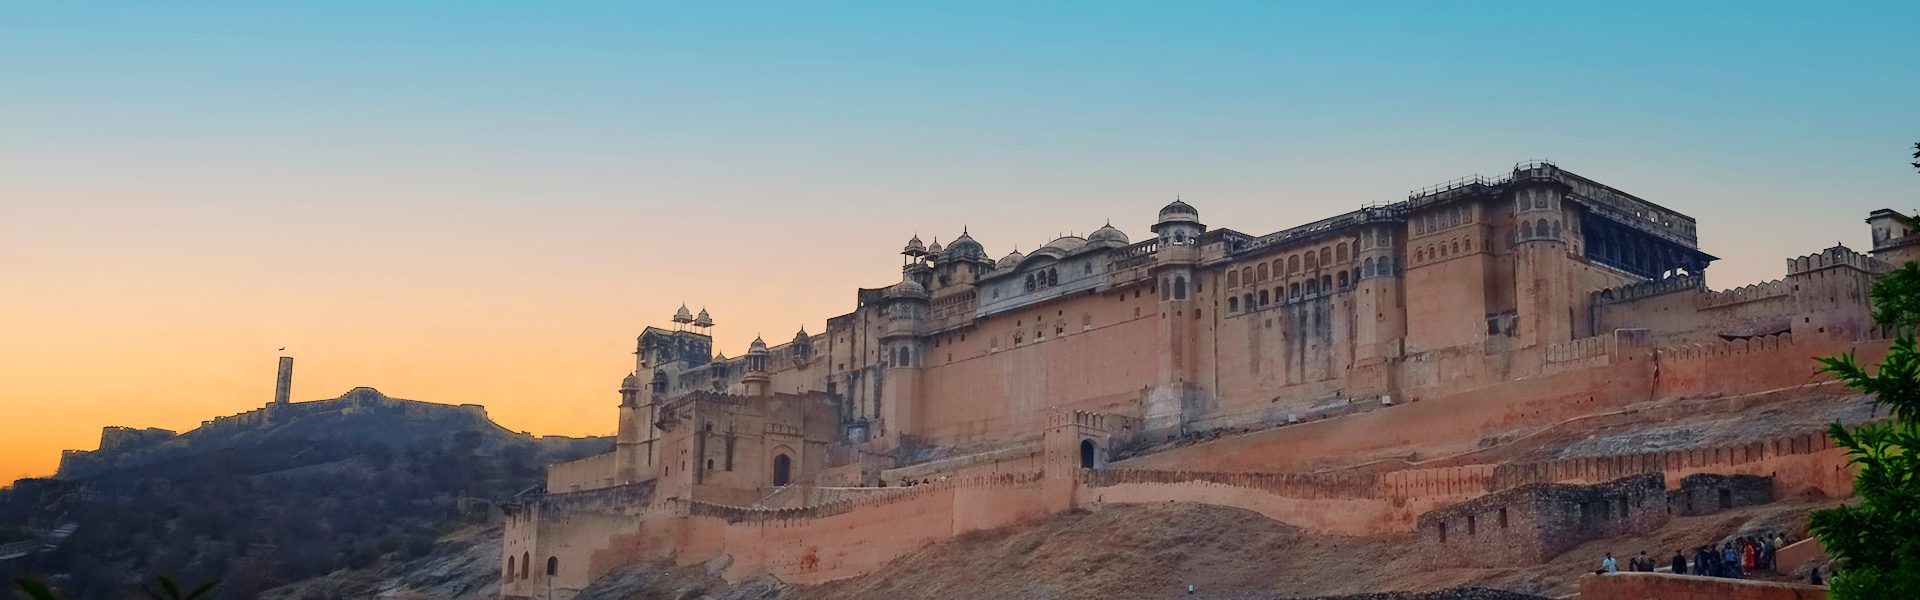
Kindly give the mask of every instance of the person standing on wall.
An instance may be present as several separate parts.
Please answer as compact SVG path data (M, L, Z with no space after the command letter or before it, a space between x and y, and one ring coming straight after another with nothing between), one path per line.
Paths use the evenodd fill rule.
M1617 565L1616 560L1613 555L1609 552L1605 556L1602 562L1600 574L1609 575L1613 575L1617 573Z
M1671 570L1673 574L1679 575L1683 575L1687 574L1687 561L1680 549L1676 549L1671 561Z

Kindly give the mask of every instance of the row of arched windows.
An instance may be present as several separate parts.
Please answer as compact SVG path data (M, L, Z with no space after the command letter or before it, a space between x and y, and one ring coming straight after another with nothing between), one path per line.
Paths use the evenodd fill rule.
M1415 262L1423 262L1429 260L1436 260L1450 256L1473 251L1473 241L1471 237L1467 237L1433 242L1415 250Z
M1552 190L1543 188L1532 188L1516 195L1516 209L1523 211L1530 209L1560 209L1559 195Z
M1549 238L1560 238L1562 234L1561 222L1557 219L1551 221L1542 218L1532 222L1524 220L1520 221L1518 233L1518 240Z
M1351 257L1359 254L1359 241L1343 242L1327 247L1245 267L1227 273L1227 288L1263 283L1273 278L1288 277L1305 270L1309 271L1347 262Z
M1236 313L1245 310L1251 311L1268 306L1275 302L1289 302L1317 296L1324 292L1329 293L1347 290L1353 285L1355 277L1349 271L1343 270L1334 275L1323 275L1317 278L1311 278L1304 281L1276 287L1271 290L1263 289L1237 296L1228 296L1227 305L1228 313Z
M517 579L527 579L530 575L531 558L529 553L523 552L517 564L518 569ZM516 580L516 565L515 557L509 556L507 562L504 580L509 583ZM545 574L550 577L557 575L559 567L557 557L551 556L546 561Z
M1025 290L1030 292L1040 287L1052 286L1058 284L1058 274L1056 269L1051 267L1043 271L1039 271L1027 274L1025 280Z
M1458 205L1451 207L1429 212L1414 220L1415 235L1422 235L1442 229L1473 222L1474 217L1470 207L1463 205Z

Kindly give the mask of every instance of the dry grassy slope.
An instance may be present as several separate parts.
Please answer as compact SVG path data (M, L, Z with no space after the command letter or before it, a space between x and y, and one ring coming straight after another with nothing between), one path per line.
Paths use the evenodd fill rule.
M595 583L582 598L612 600L703 598L729 600L900 600L966 598L1022 599L1093 598L1116 600L1160 598L1265 599L1477 586L1555 597L1577 592L1577 577L1595 568L1604 551L1624 557L1644 550L1661 555L1746 531L1781 529L1803 536L1806 512L1834 502L1823 498L1801 498L1704 517L1676 518L1658 532L1588 543L1546 564L1506 569L1433 568L1419 555L1412 536L1347 537L1315 535L1240 509L1194 504L1123 505L1063 513L1029 526L976 533L921 549L895 561L879 573L809 588L757 579L730 586L718 578L724 559L703 566L633 565ZM428 559L361 572L345 572L275 591L275 598L365 597L373 592L406 590L423 598L479 597L493 593L498 558L497 529L474 529L447 540ZM1188 583L1197 585L1197 595L1184 594Z
M1198 585L1198 598L1273 598L1475 586L1552 596L1575 593L1579 574L1595 569L1604 552L1624 557L1645 550L1666 557L1676 548L1689 548L1742 532L1781 529L1803 536L1806 512L1834 502L1821 498L1805 498L1700 517L1675 518L1659 532L1588 543L1545 564L1509 569L1431 568L1417 552L1412 535L1357 538L1306 534L1292 527L1240 509L1190 504L1131 505L1059 515L1030 528L981 533L929 547L895 561L880 573L817 587L790 590L789 596L804 600L850 599L859 600L965 598L1049 598L1086 597L1113 600L1183 597L1187 583Z
M1076 511L1059 515L1030 528L979 533L923 549L895 561L881 573L794 592L801 599L1069 598L1082 597L1112 600L1183 597L1186 585L1195 584L1204 598L1234 597L1279 592L1294 594L1350 593L1388 589L1379 585L1398 569L1397 558L1411 537L1354 538L1305 535L1298 529L1241 509L1189 504L1110 506L1094 512Z

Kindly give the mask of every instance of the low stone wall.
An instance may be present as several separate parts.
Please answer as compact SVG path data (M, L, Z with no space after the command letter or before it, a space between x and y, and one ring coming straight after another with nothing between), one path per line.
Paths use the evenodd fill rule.
M1585 575L1580 580L1579 600L1641 600L1650 599L1673 600L1825 600L1828 596L1827 587L1733 579L1651 573L1624 572L1613 575Z
M608 452L571 461L548 464L546 490L555 493L564 493L584 491L614 486L614 474L615 452Z
M1700 473L1682 478L1679 488L1668 492L1668 509L1671 514L1682 516L1697 516L1711 514L1738 507L1766 504L1773 501L1773 478L1768 476L1746 475L1724 475Z
M1652 530L1667 521L1663 476L1655 472L1596 485L1536 484L1483 497L1421 515L1418 523L1422 552L1436 568L1467 566L1488 567L1542 563L1586 541Z

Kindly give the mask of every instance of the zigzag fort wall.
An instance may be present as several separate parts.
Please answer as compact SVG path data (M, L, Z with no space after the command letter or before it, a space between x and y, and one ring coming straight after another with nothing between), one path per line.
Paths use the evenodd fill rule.
M510 506L501 562L504 597L564 597L623 564L656 557L688 564L724 557L729 580L761 574L804 585L870 573L907 552L970 531L1016 525L1072 508L1166 501L1231 505L1321 533L1440 535L1439 525L1479 528L1477 506L1508 516L1516 530L1485 542L1504 556L1549 557L1579 536L1614 530L1567 525L1572 503L1625 498L1638 516L1698 474L1766 476L1772 497L1803 493L1846 496L1852 483L1843 455L1811 426L1736 443L1720 441L1658 451L1557 458L1540 444L1569 435L1844 393L1817 372L1811 358L1851 351L1871 361L1888 345L1868 319L1872 279L1910 257L1886 214L1875 212L1873 257L1840 246L1789 259L1783 279L1724 291L1708 290L1704 271L1715 258L1696 247L1692 218L1546 163L1525 163L1498 177L1474 177L1417 191L1403 202L1374 206L1262 236L1205 226L1194 207L1178 200L1159 211L1151 239L1136 242L1111 225L994 259L968 231L942 245L909 240L898 284L856 291L856 310L776 345L759 339L731 359L713 352L710 314L681 309L670 327L647 327L637 339L635 369L620 382L619 438L612 453L550 467L546 490Z

